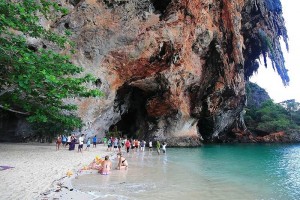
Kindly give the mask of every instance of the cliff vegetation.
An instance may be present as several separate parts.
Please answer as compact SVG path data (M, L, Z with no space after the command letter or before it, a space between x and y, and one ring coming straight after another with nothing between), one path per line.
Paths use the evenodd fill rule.
M265 137L275 133L283 132L282 136L277 138L277 141L275 140L272 142L278 142L283 141L288 142L299 141L300 137L300 104L294 100L289 100L279 103L274 103L267 94L265 90L261 88L257 85L253 83L249 82L247 85L247 96L249 100L247 105L245 108L246 113L244 117L247 128L251 132L254 137Z

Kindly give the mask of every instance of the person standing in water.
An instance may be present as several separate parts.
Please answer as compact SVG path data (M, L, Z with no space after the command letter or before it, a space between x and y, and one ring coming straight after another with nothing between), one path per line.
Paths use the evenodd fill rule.
M166 148L167 144L168 143L164 142L163 141L162 148L163 153L166 153Z
M88 138L86 143L87 145L85 150L89 150L90 146L91 143L90 138Z
M153 148L152 143L152 141L150 139L149 144L149 153L151 151L152 153L152 146Z
M125 143L125 145L127 153L129 153L130 148L131 144L128 138Z
M156 143L156 147L158 155L160 154L160 142L158 140Z
M146 143L143 139L140 144L141 151L144 152Z
M107 151L112 151L112 145L113 141L112 143L112 136L108 141L107 148L108 146Z
M113 152L117 152L118 150L118 143L119 141L117 137L115 138L114 139L113 144L114 148L113 146L114 149Z
M96 134L93 138L93 148L96 148L97 140Z
M118 143L118 149L119 153L121 153L122 143L122 138L119 138Z
M109 161L109 156L105 156L105 159L102 163L101 169L99 171L100 174L103 175L107 175L109 174L112 167L112 164L110 160Z

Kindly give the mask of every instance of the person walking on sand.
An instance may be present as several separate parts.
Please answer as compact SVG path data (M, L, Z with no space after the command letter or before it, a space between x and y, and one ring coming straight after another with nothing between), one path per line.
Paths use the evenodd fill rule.
M58 151L62 142L62 140L61 135L58 135L56 139L56 150Z
M93 148L96 148L97 140L96 134L93 138Z
M128 163L125 157L122 156L122 153L118 153L117 155L118 161L118 165L116 169L120 170L123 169L127 170L128 168Z
M109 155L105 156L105 160L103 161L100 169L99 172L101 175L107 175L109 174L112 167L112 164L110 160L109 161L109 156L107 156Z
M70 148L70 146L72 138L70 133L68 137L67 136L67 141L66 146L70 145L69 146Z
M88 138L86 143L87 145L85 150L88 150L89 152L90 145L91 143L90 138Z
M166 148L167 144L168 143L164 142L163 141L162 148L163 153L166 153Z
M64 134L62 137L62 143L63 147L65 147L67 142L67 138Z
M158 155L160 154L160 142L158 140L156 143L156 147Z
M79 140L78 153L80 151L82 153L83 146L84 136L83 138L84 134L81 134L81 135L78 140Z
M72 134L70 141L69 150L74 150L75 148L76 139L74 134Z

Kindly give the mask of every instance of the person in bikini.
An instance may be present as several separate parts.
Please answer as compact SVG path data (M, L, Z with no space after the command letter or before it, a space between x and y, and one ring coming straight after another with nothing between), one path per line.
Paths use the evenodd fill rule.
M56 141L56 150L59 150L60 148L60 144L62 143L62 139L61 135L58 135Z
M127 171L128 167L128 163L125 157L122 156L122 153L118 153L117 156L119 160L118 165L116 169L121 170L122 169L126 169Z
M102 163L102 165L99 171L100 174L103 175L107 175L109 174L112 167L112 164L110 160L109 161L109 156L105 156L105 159Z

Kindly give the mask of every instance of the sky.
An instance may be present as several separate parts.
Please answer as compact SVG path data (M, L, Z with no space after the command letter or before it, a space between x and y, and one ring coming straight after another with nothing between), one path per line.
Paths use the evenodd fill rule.
M294 99L298 102L300 102L300 31L298 31L300 22L300 0L281 0L282 5L283 9L283 14L285 21L288 35L289 39L288 41L289 45L289 52L287 52L284 44L282 41L282 49L284 53L285 61L286 68L288 69L288 74L290 78L289 86L284 86L279 75L272 68L271 64L268 64L268 67L266 69L262 64L259 68L258 73L251 77L250 81L255 83L266 90L271 98L277 103L290 99Z

